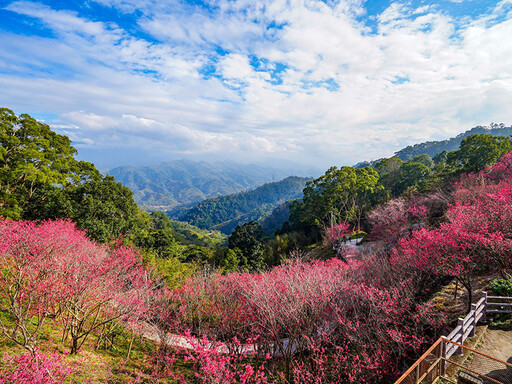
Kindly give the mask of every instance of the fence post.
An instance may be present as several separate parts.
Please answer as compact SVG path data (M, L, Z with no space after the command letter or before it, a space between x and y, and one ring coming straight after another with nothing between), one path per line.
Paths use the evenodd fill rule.
M444 338L443 337L441 342L440 349L440 357L439 355L440 361L439 376L443 377L445 376L446 354L446 342Z
M483 303L483 311L482 322L487 322L487 316L488 300L487 296L488 296L487 292L485 291L483 291L484 302Z
M457 326L460 326L460 335L461 335L459 343L462 344L464 343L464 319L459 318L457 322ZM460 355L464 354L463 353L463 351L461 347L458 347L457 349L457 353Z
M470 325L471 326L471 330L469 336L469 337L473 337L475 335L477 323L476 310L477 312L477 305L475 304L471 304L471 310L470 314L472 313L473 318Z

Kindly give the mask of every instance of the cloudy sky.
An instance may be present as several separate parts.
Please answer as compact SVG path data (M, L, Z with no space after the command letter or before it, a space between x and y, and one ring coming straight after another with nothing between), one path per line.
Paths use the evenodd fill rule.
M143 164L183 158L212 160L221 158L247 162L284 159L325 168L388 156L408 144L451 137L476 125L512 122L512 0L446 0L430 1L346 0L332 1L302 0L90 0L0 1L0 104L19 113L28 113L49 123L56 131L70 135L82 159L97 162L100 167Z

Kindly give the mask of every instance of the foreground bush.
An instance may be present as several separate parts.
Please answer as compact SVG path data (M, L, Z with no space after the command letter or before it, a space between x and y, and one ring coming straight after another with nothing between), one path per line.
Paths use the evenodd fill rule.
M74 370L65 363L63 357L56 353L52 354L45 354L36 349L33 353L25 353L21 355L13 356L6 354L3 355L4 365L0 370L0 384L62 384L70 382L66 379Z
M311 382L340 383L370 383L381 382L396 377L401 368L401 361L417 354L423 344L430 341L441 322L432 307L415 302L415 291L411 281L385 280L378 277L381 272L390 279L393 266L372 259L348 264L336 259L325 261L304 262L294 261L261 274L247 274L233 273L223 276L217 274L189 279L173 296L175 302L173 316L175 331L188 326L198 338L206 336L213 342L222 341L231 357L245 353L241 345L254 345L260 357L267 356L271 358L267 364L272 375L286 382Z
M64 220L37 222L0 220L0 297L2 308L8 315L8 320L0 323L0 328L4 336L35 354L42 324L48 321L59 321L64 325L63 341L70 339L70 353L76 353L92 332L115 320L124 321L152 317L154 299L164 290L158 282L151 278L133 249L120 246L111 247L99 245L92 241L70 221Z
M508 278L510 279L495 279L490 282L490 287L493 293L497 294L496 295L512 297L512 278Z

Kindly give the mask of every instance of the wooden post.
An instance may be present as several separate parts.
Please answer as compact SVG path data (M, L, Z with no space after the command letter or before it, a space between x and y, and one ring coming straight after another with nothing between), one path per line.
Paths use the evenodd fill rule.
M460 344L463 344L464 342L464 320L460 318L459 317L457 324L457 326L460 326L460 331L459 331L461 336L460 339ZM457 351L456 351L459 355L463 355L463 351L461 347L458 347Z
M484 307L483 310L482 322L487 322L487 310L488 306L487 297L488 295L486 291L483 291L483 295L484 299L483 306Z
M443 338L442 341L440 345L440 356L439 354L440 359L439 363L440 365L439 372L439 376L443 377L445 376L446 356L446 342Z
M475 304L471 304L471 310L470 314L472 313L473 318L470 325L471 329L469 336L470 337L476 336L475 335L477 323L476 310L477 312L477 305Z

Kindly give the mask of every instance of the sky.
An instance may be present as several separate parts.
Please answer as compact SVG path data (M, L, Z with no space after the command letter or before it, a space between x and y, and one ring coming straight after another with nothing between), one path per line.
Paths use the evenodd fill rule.
M149 164L185 158L193 160L229 160L241 162L265 162L276 165L294 162L325 168L391 156L396 151L408 145L429 140L446 139L475 126L496 123L512 124L512 0L495 1L481 0L396 1L382 0L210 0L88 0L0 1L0 106L36 117L72 139L81 159L95 162L100 168Z

